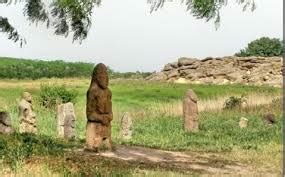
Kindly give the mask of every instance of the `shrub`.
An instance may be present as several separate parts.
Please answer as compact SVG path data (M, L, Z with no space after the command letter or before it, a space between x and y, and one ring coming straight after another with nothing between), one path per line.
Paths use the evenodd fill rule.
M66 103L71 102L75 103L76 97L77 99L78 93L74 90L70 90L66 89L66 87L62 85L63 86L58 86L54 85L50 86L51 85L41 85L40 94L40 102L44 107L49 108L53 108L57 105L62 103Z
M247 47L244 49L240 50L240 52L235 54L237 56L241 57L254 56L269 57L278 56L282 56L284 50L283 49L283 43L280 39L274 38L263 37L249 43Z
M224 109L232 109L241 107L243 99L243 97L238 97L233 96L229 97L225 102L224 105Z

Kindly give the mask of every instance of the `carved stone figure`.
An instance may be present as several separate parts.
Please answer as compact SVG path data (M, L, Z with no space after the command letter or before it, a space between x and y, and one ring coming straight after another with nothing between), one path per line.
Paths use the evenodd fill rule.
M0 112L0 134L8 134L8 135L14 132L14 128L13 130L11 123L11 119L8 113L6 112Z
M121 120L121 135L122 139L127 140L128 140L132 138L132 118L128 112L126 112L123 116Z
M198 118L198 108L197 103L198 99L196 95L193 90L189 89L187 92L183 101L183 108L184 124L184 128L186 132L194 132L198 131L199 127Z
M30 93L26 92L24 92L22 96L22 98L19 104L19 115L20 123L19 132L22 133L37 133L36 119L36 115L33 110L32 103L32 96Z
M70 102L68 103L59 105L57 108L57 128L59 137L68 139L72 139L75 138L75 113L73 104Z
M107 71L107 67L104 64L100 63L94 69L90 86L87 92L87 98L86 113L87 117L86 138L86 150L89 150L97 152L100 150L112 150L111 131L111 122L113 118L112 107L112 92L108 89L109 79Z

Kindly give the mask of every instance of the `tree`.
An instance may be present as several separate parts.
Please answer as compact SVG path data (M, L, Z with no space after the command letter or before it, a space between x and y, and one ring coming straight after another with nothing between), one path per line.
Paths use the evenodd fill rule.
M0 4L10 5L12 2L19 3L26 3L23 10L24 14L31 23L36 23L41 22L45 23L47 27L53 27L55 35L61 35L68 36L71 31L73 34L73 41L80 41L80 42L86 38L91 25L91 17L95 6L99 6L101 4L101 0L52 0L52 2L48 4L41 0L0 0ZM205 19L207 22L213 19L216 25L218 25L220 21L220 10L222 7L227 5L227 0L181 0L191 14L198 19ZM26 41L9 22L8 18L0 16L0 32L8 33L8 38L16 42L20 42L20 46L21 45L26 42ZM163 7L167 0L147 0L148 3L151 4L151 12L155 11ZM243 10L245 10L250 6L253 11L256 6L254 0L236 0L237 4L243 5Z
M283 50L284 45L282 41L280 39L274 38L264 37L262 37L249 43L247 47L244 49L240 50L240 52L235 54L237 56L243 57L252 56L271 57L276 56L282 56L284 49Z

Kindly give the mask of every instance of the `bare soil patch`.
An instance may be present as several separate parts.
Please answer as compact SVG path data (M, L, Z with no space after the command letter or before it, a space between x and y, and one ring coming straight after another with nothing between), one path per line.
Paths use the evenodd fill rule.
M231 161L224 159L221 155L217 153L183 152L168 151L148 148L132 146L128 146L118 145L113 152L104 152L98 153L86 152L81 149L76 151L76 156L80 156L80 158L89 158L89 160L95 159L99 157L111 158L112 159L129 163L127 164L137 165L143 168L156 168L180 172L182 173L191 174L193 173L203 175L215 175L244 176L252 175L257 176L277 176L278 174L273 172L269 169L258 168L258 169L254 166L249 164L245 164L237 161Z

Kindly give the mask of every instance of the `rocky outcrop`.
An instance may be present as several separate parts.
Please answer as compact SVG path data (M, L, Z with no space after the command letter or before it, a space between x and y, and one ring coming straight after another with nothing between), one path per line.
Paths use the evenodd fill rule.
M179 58L177 62L171 63L166 64L161 72L155 73L147 78L149 80L161 80L175 82L182 78L189 83L219 84L234 84L261 85L282 86L282 57L240 57L230 56L228 57L219 57L215 58L209 57L201 60L194 58Z

